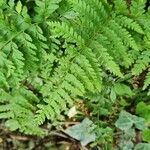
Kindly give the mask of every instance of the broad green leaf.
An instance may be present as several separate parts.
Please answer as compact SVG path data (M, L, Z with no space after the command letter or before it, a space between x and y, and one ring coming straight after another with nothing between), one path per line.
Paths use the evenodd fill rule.
M13 131L17 130L20 126L18 121L11 119L12 120L7 120L5 124L7 128L8 127L11 131Z
M92 121L87 118L85 118L82 122L78 124L73 126L66 129L65 132L67 134L71 137L81 142L81 146L82 145L84 146L93 141L95 141L96 137L96 135L93 130L94 130L96 126L94 125Z
M129 113L125 111L122 111L120 114L119 118L116 122L115 124L117 128L122 129L120 130L126 131L133 127L133 125L138 129L142 130L143 129L145 128L145 120L143 118L139 117L136 116Z
M142 131L142 135L143 141L150 142L150 129L147 129Z
M124 111L122 111L120 115L118 120L117 120L115 124L117 128L121 129L122 130L127 130L133 126L133 122L132 119L131 114L128 113Z
M113 103L116 99L116 94L113 87L112 89L111 87L110 98L112 101Z
M138 117L134 115L132 115L132 117L134 122L135 128L140 129L138 130L142 130L146 128L145 123L145 119L144 118Z
M133 94L133 93L130 87L124 84L120 83L116 83L114 86L114 89L117 94L123 96L132 96Z
M136 136L135 129L134 128L130 128L126 130L125 131L125 136L129 138L134 138Z
M144 143L139 143L141 144L137 144L134 149L135 150L150 150L150 144Z
M137 104L136 109L136 113L140 115L141 117L145 118L147 123L149 124L150 122L150 105L145 104L144 102L141 102Z
M122 150L132 150L134 146L133 142L129 141L128 140L122 148Z

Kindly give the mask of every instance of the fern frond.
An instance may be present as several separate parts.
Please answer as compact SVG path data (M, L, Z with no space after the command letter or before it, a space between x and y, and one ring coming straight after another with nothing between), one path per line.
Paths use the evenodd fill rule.
M112 20L111 19L110 24L111 29L113 29L121 39L123 41L124 45L126 45L133 49L133 50L137 50L138 52L138 47L135 40L129 32L129 31L125 29L127 28L123 28L116 22L114 21L116 20Z
M145 10L146 9L144 9L146 4L146 0L133 0L131 3L131 7L130 8L131 14L135 16L136 17L140 17L144 14Z
M134 20L128 17L121 15L119 15L115 17L115 21L121 25L122 26L128 29L130 29L140 34L144 34L144 32L141 26Z
M7 94L7 93L3 91L3 95L0 96L1 99L5 100L5 99L7 100L7 104L4 104L0 106L0 118L3 119L8 119L6 122L6 126L10 128L11 130L15 130L18 129L22 132L26 133L27 134L33 134L40 135L44 133L37 125L33 120L34 120L33 111L34 107L33 107L32 103L31 103L22 95L20 94L24 91L27 91L24 89L19 89L21 90L16 89L18 90L17 92L15 91L14 90L12 94ZM31 93L30 94L31 96ZM33 96L33 93L32 94Z
M150 72L148 72L144 81L143 91L144 90L150 85Z
M76 1L69 0L69 1L72 5L72 10L79 14L76 18L75 23L73 26L76 30L78 34L79 34L88 42L91 37L93 37L93 33L95 34L97 32L98 28L99 27L94 25L100 24L99 25L107 20L107 13L102 3L102 2L95 0L90 1L74 0ZM99 5L97 8L96 4L97 2ZM88 34L84 34L87 32L88 32ZM94 7L95 5L96 7Z
M108 39L109 39L111 43L114 47L115 52L114 53L114 57L116 56L118 59L120 55L120 57L119 64L122 65L126 66L124 67L129 67L129 66L131 63L131 59L130 59L128 54L127 52L127 48L124 46L122 41L116 33L117 32L115 32L111 29L110 28L106 28L105 33L104 31L104 35L106 35ZM121 63L122 62L124 63Z
M122 0L115 0L113 1L116 13L121 14L119 13L124 14L128 13L128 9L127 6L126 1Z
M8 0L0 1L0 119L3 119L8 127L12 130L16 130L28 134L43 135L43 130L39 126L48 120L53 124L60 120L64 120L69 110L75 103L79 99L87 99L90 94L96 96L96 100L93 107L98 104L102 107L100 111L106 111L101 114L108 114L107 108L112 106L112 101L110 104L110 97L116 100L116 94L119 96L127 95L132 96L133 94L131 88L118 80L124 81L122 71L126 75L126 71L135 75L141 74L143 70L147 69L150 62L150 54L149 50L150 46L150 16L143 8L145 0L132 0L132 6L127 5L124 0L114 0L111 4L106 0L36 0L30 12L30 8L24 3ZM149 72L145 80L144 90L150 85Z
M78 45L78 46L83 44L84 42L84 41L81 36L76 33L73 28L68 26L67 24L63 22L64 23L56 22L48 22L48 24L50 27L54 37L58 37L62 36L67 40L70 42L74 42L72 43L76 42Z
M63 0L41 0L43 1L39 0L36 0L35 3L36 3L36 7L34 8L36 13L37 13L34 19L36 20L34 21L40 22L45 21L50 17L51 17L54 12L59 8L59 3Z
M62 59L61 65L60 67L56 69L52 79L51 79L53 83L43 87L45 92L42 92L46 98L44 100L47 105L39 105L40 110L37 111L36 119L39 124L43 123L45 119L46 118L50 120L55 120L62 119L61 116L62 118L61 112L66 111L64 112L68 111L67 105L71 106L73 103L73 99L77 98L79 96L84 96L85 93L89 91L94 92L96 87L98 91L100 91L100 87L99 83L95 83L100 81L96 74L90 63L86 57L82 55L77 55L72 62L68 63L67 62L69 61L63 60ZM46 111L42 108L47 107L47 108L50 111ZM83 64L81 61L81 57L84 62ZM52 117L51 114L56 114ZM52 90L55 89L54 91Z
M100 91L101 91L102 87L102 73L101 66L98 61L95 53L93 53L92 49L88 48L85 48L85 51L81 51L81 54L85 56L89 62L91 66L94 71L93 73L93 77L95 77L95 81L92 82L94 83L97 90ZM95 72L95 76L94 74Z
M121 74L120 69L118 65L114 62L112 57L111 57L107 51L107 49L106 49L101 45L95 41L93 41L93 45L91 46L93 46L98 58L98 59L102 65L106 67L106 69L110 70L110 72L111 72L115 75L120 76L118 77L123 77L122 72Z
M132 73L133 75L137 75L141 74L143 70L145 70L150 62L150 51L148 50L144 51L142 53L138 58L133 68L132 69Z

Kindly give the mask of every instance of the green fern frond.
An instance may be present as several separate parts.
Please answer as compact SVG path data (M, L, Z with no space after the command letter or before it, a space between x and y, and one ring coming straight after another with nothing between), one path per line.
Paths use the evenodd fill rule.
M133 75L137 75L141 74L143 70L145 70L150 62L150 51L148 50L145 51L144 50L137 60L133 68L132 69L132 73Z
M123 64L126 68L127 66L128 68L131 63L131 58L130 60L129 56L127 52L127 49L124 45L121 38L119 38L119 36L111 29L115 29L114 28L110 29L111 28L106 28L104 35L106 35L109 40L113 46L114 48L113 47L114 51L114 55L112 56L119 58L120 55L120 57L119 64L121 65ZM122 61L123 63L121 64Z
M140 34L144 34L144 32L141 26L134 20L128 17L121 15L119 15L115 17L115 21L121 25L122 26L126 28L134 31Z
M122 0L114 0L113 3L114 3L115 11L118 13L116 14L121 14L119 13L124 14L128 13L128 10L127 6L126 1Z
M79 96L84 96L84 95L87 91L94 92L96 87L100 92L100 88L99 83L95 83L100 81L97 79L97 75L96 75L94 70L90 64L87 58L83 56L78 55L77 55L71 63L70 61L69 67L66 60L61 62L61 66L60 67L56 69L56 73L54 73L53 83L46 87L46 86L43 87L45 92L42 92L46 98L44 100L47 104L46 106L40 105L39 108L42 109L37 111L36 119L39 124L43 123L45 119L46 118L50 120L57 120L61 115L62 117L61 112L64 111L66 112L68 110L67 105L71 106L73 103L73 98L77 98ZM47 111L43 110L44 107L48 106L49 111ZM51 116L50 113L55 114L57 114L57 117ZM82 56L82 61L83 59L84 63L81 63L81 56ZM50 90L48 93L48 89L56 89L54 90L56 91ZM90 68L90 73L89 71ZM49 93L48 95L46 94Z
M37 125L33 120L34 120L33 113L34 108L32 104L22 95L20 94L24 91L26 91L27 90L23 89L18 90L17 88L17 92L15 91L12 92L14 93L8 94L6 92L2 91L0 98L3 99L3 103L5 99L7 100L7 104L4 104L0 106L0 118L3 119L8 119L8 121L6 121L6 126L13 130L19 129L21 133L22 132L23 132L27 134L33 134L40 135L44 133ZM15 123L14 125L13 127L13 123ZM15 129L14 127L15 125ZM30 94L31 96L31 93ZM33 96L33 93L32 94Z
M144 90L150 85L150 72L148 72L144 81L143 91Z
M34 19L36 20L34 21L40 22L45 21L50 17L52 17L52 15L59 7L59 3L63 0L41 0L43 1L39 0L36 0L35 3L36 3L36 7L34 8L36 13L37 13Z
M136 17L140 17L144 14L145 10L144 10L146 2L146 0L133 0L131 3L131 7L130 8L131 14L135 16Z
M120 69L118 65L114 62L112 57L108 54L107 49L106 49L101 45L97 42L95 41L93 41L93 45L91 46L93 46L98 58L98 59L103 66L107 68L106 69L110 70L110 72L111 72L115 75L120 76L118 77L123 77L122 72L121 74Z
M150 46L150 20L149 22L150 15L144 11L145 0L132 0L131 6L127 4L124 0L114 0L111 4L106 0L36 0L31 11L29 6L25 3L10 0L6 1L0 1L0 119L4 120L7 127L13 131L16 130L28 134L43 135L42 127L38 127L48 120L53 124L61 120L66 119L66 115L71 107L75 105L75 102L79 99L87 99L89 94L96 96L92 108L99 104L96 108L101 107L101 111L106 111L103 113L109 115L108 108L112 106L110 99L116 99L116 96L133 95L132 90L125 84L127 79L120 79L127 73L134 75L140 75L143 71L147 69L150 62L150 54L149 50ZM144 84L143 90L149 87L150 82L148 73ZM125 83L120 83L119 80L125 80Z
M138 47L135 40L129 32L129 31L125 29L127 28L123 28L116 22L114 21L116 20L111 20L110 22L110 26L121 39L123 41L124 45L126 45L133 49L134 50L138 50Z
M50 25L51 31L52 32L54 37L58 37L62 36L67 40L70 42L75 42L79 45L77 46L84 44L84 41L81 36L76 33L73 28L68 26L67 24L63 22L64 23L56 22L48 22L49 27Z

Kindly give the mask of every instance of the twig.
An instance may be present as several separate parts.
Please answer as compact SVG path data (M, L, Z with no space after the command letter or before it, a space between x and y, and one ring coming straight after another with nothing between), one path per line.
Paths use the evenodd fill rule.
M17 140L23 141L27 141L31 140L31 138L26 136L13 135L10 135L11 138Z
M65 138L70 138L64 134L56 132L50 132L49 136L50 135L54 135Z

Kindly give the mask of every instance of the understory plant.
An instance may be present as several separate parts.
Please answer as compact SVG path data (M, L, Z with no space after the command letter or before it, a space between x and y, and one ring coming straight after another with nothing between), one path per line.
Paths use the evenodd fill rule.
M11 0L0 0L0 119L5 120L5 125L11 130L18 130L26 134L42 136L46 134L42 125L48 122L53 125L56 126L67 118L68 111L80 101L84 102L90 113L89 117L98 124L98 120L101 120L101 116L110 118L113 114L115 121L119 111L129 105L126 101L130 100L134 105L143 99L148 102L150 91L149 92L150 78L149 66L150 60L150 12L146 4L146 0L132 0L128 2L124 0L115 0L111 1L103 0L34 0L17 1ZM107 127L109 123L104 125L102 123L100 128ZM143 117L143 113L138 110L139 114ZM113 122L111 125L114 126Z

